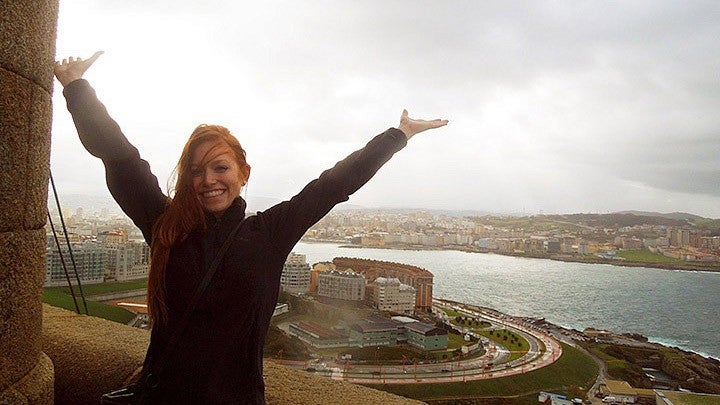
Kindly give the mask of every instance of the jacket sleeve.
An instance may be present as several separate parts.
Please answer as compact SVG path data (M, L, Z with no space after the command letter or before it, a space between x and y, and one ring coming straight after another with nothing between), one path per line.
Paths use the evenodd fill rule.
M157 179L151 172L149 164L141 158L138 151L127 139L116 122L110 117L105 107L97 98L95 92L86 80L80 79L67 84L63 92L82 144L92 155L102 159L105 168L107 185L114 199L142 232L148 244L150 244L152 225L165 208L168 199L159 187Z
M373 138L364 148L354 152L305 186L302 191L289 200L272 207L260 214L267 227L273 244L278 252L286 256L308 229L323 217L337 204L348 200L350 196L374 176L374 175L393 155L407 144L407 139L404 133L398 129L392 128Z

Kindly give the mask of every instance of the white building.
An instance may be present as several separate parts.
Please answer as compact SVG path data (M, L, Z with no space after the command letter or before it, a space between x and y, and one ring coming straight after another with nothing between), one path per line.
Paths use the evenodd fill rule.
M67 280L66 275L62 265L61 252L72 283L77 285L77 281L74 268L77 270L77 274L80 279L81 283L100 283L104 281L104 272L106 255L102 244L93 241L77 242L71 243L72 255L72 259L64 239L60 239L60 251L58 251L57 246L54 242L46 247L46 259L45 286L50 286L67 285ZM73 267L73 258L75 265Z
M144 242L139 242L132 241L121 243L105 243L106 259L105 275L109 280L123 281L144 278L148 277L150 260L150 247Z
M392 278L378 277L373 283L373 301L376 307L380 310L401 313L413 313L415 305L416 292L413 287L401 283L398 278Z
M318 296L351 301L361 301L365 299L365 277L361 274L356 273L352 271L340 271L332 270L318 273L318 288L317 292Z
M297 294L308 292L310 284L310 267L306 260L306 256L301 254L291 253L286 260L281 277L281 287L284 291Z

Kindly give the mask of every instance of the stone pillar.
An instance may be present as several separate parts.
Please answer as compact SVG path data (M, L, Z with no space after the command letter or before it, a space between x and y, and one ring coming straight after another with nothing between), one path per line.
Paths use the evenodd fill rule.
M53 85L52 69L55 53L58 0L3 0L0 9L0 404L52 404L54 376L52 361L41 351L42 313L42 288L44 276L45 231L49 168L50 137L52 116L51 98Z

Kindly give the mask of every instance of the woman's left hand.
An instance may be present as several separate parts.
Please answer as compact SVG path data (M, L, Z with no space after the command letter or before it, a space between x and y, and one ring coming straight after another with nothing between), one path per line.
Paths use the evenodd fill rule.
M433 120L429 120L413 119L408 116L408 110L403 110L398 128L405 134L408 140L416 134L429 129L439 128L448 124L448 120L437 119Z

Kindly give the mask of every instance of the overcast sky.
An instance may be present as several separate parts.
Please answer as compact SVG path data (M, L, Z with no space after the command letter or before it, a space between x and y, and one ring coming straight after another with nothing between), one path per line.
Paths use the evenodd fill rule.
M287 199L324 170L387 128L397 125L403 107L417 118L449 118L449 126L416 136L349 203L370 207L412 207L536 213L609 212L623 210L683 211L714 218L720 217L720 12L719 2L637 1L623 2L335 1L289 2L103 1L61 1L56 55L89 57L96 49L106 52L86 75L113 116L150 165L164 188L188 136L199 122L226 125L241 140L253 168L248 195ZM82 149L56 81L51 167L60 193L106 195L102 164Z

